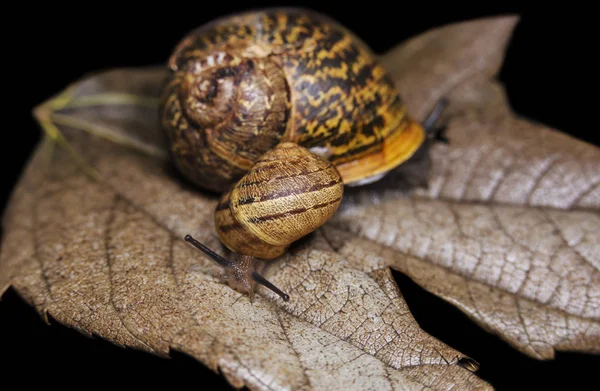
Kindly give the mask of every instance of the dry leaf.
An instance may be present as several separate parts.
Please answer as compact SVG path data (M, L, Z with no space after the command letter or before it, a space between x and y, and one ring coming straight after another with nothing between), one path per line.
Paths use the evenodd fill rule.
M372 187L350 191L341 211L329 225L297 245L270 270L268 278L292 296L287 304L263 288L254 302L217 281L220 269L181 239L189 233L222 251L211 224L216 198L184 184L168 162L157 120L156 100L164 73L157 68L116 70L88 77L38 109L36 114L47 135L30 162L11 199L3 220L5 231L0 258L0 293L11 285L44 316L48 313L61 323L119 344L166 356L171 348L187 353L214 370L219 369L234 386L246 385L252 389L488 389L492 388L468 370L477 367L473 361L419 329L387 267L399 268L428 289L455 304L476 320L531 355L546 358L554 348L598 351L598 253L599 157L596 149L513 117L493 79L516 18L495 18L453 25L421 35L383 57L413 112L421 116L440 95L449 95L452 105L448 113L450 146L434 146L429 190L410 195L396 174ZM417 159L397 172L405 174L422 163ZM548 282L559 276L557 289L534 282ZM524 282L520 290L514 290L519 277Z
M237 293L216 279L221 270L182 240L190 232L214 248L220 248L211 223L217 199L187 188L174 177L168 162L128 146L124 146L63 124L60 129L74 152L83 156L93 171L80 170L66 148L55 149L50 138L38 149L13 196L5 220L6 234L1 256L2 287L8 279L15 289L44 316L48 313L62 323L87 334L97 335L118 344L166 356L171 348L184 352L225 375L234 386L248 385L251 389L396 389L447 388L453 386L468 389L486 388L486 384L460 365L475 366L470 360L419 329L386 268L367 273L354 268L316 235L285 258L272 271L270 278L292 296L287 304L265 291L252 304L247 296ZM70 106L101 92L116 97L112 80L125 76L127 90L138 93L137 89L160 80L160 71L120 70L92 78L70 93ZM128 133L132 140L158 140L156 127L146 126L140 134ZM70 108L63 118L88 118L79 108ZM123 110L124 115L146 116L145 107L139 106L138 112ZM115 120L111 128L125 138Z

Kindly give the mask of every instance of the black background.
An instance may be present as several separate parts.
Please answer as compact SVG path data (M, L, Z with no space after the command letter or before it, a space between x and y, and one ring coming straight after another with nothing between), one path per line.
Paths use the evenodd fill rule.
M260 2L239 4L223 1L216 4L169 2L133 6L125 3L81 3L50 7L16 4L13 11L4 10L3 59L3 94L7 99L3 105L1 141L3 162L0 198L0 210L4 210L12 188L40 135L40 130L31 115L31 109L89 71L124 66L138 66L164 63L174 45L191 29L215 17L244 9L276 5L301 5L328 13L353 30L379 52L383 52L402 40L436 26L467 19L518 12L522 19L514 33L500 77L507 87L511 105L517 113L598 145L597 72L597 26L583 16L593 14L590 8L551 8L547 5L525 8L504 2L462 5L452 2L407 4L395 1L396 10L380 1L332 4L321 2ZM228 389L227 382L189 357L176 353L168 360L135 351L118 348L103 340L88 338L54 322L49 326L10 289L0 301L0 343L2 384L17 381L20 386L47 387L55 384L70 388L91 384L101 386L130 385ZM600 362L596 356L558 352L555 361L541 362L528 358L479 328L456 309L424 291L405 276L395 273L399 284L417 320L426 331L478 361L482 367L478 374L498 389L558 389L561 382L570 382L572 389L593 384Z

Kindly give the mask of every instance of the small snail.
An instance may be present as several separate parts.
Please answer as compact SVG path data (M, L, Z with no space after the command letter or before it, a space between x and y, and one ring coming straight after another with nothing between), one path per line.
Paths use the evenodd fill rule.
M440 114L440 106L421 124L411 118L389 75L364 43L338 23L316 12L300 9L269 9L242 13L215 20L190 32L175 48L168 61L169 75L161 103L161 122L169 141L172 162L186 178L203 189L222 194L215 212L215 227L223 244L239 256L237 261L227 260L188 235L185 239L227 269L226 279L231 286L252 296L256 282L267 286L287 301L289 297L266 280L258 271L263 262L277 258L294 242L323 225L336 211L342 200L344 186L357 186L376 181L411 157L428 137L428 130Z

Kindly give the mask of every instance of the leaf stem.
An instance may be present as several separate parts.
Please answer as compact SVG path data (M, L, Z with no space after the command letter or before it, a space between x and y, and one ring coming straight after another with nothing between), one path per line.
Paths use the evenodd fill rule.
M123 93L105 93L100 94L77 97L66 102L61 108L82 107L87 107L103 105L128 105L143 106L153 108L158 107L160 102L159 98L149 96L145 96Z

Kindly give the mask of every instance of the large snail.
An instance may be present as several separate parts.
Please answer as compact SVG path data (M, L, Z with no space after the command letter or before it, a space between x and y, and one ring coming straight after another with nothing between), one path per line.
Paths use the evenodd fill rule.
M161 123L167 135L174 164L185 177L203 189L222 193L215 215L215 226L223 244L240 257L234 261L225 259L188 235L185 239L226 268L228 285L253 297L255 283L267 286L286 300L290 298L258 273L261 263L277 258L294 242L323 225L336 211L341 202L345 186L356 186L376 181L411 157L427 138L427 130L440 113L435 109L423 125L412 119L388 74L365 44L340 24L318 13L302 9L270 9L242 13L215 20L191 32L177 45L168 62L170 73L161 104Z

